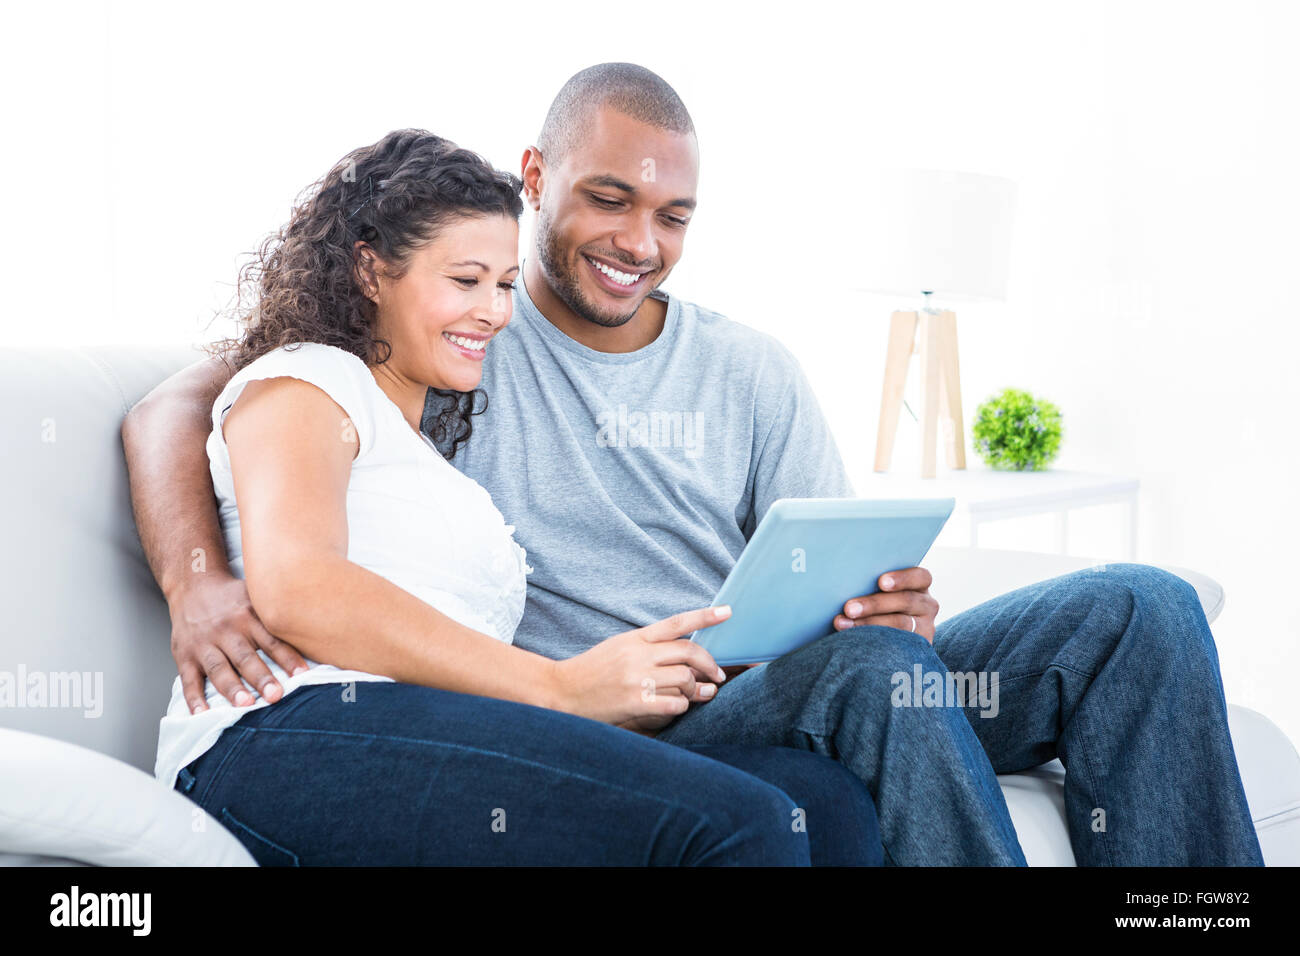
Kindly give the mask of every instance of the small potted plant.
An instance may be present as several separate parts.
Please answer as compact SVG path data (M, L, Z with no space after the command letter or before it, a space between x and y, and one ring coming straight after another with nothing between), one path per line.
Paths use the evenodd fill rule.
M1008 388L983 403L977 408L972 430L973 447L989 467L997 470L1034 471L1043 469L1054 460L1059 450L1062 434L1062 415L1053 403L1037 398L1022 390Z

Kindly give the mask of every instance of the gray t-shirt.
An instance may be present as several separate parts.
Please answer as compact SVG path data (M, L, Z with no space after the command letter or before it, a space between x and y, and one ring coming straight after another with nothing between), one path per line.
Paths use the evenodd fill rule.
M532 563L526 608L514 644L558 660L572 656L615 634L686 610L708 606L768 507L781 497L848 497L853 493L836 445L806 379L793 355L772 337L675 297L654 293L668 302L664 329L655 341L635 352L612 354L589 349L558 330L534 306L520 278L515 284L513 320L487 348L481 387L488 395L488 410L473 418L473 435L451 462L487 489ZM427 433L446 399L430 391L422 425Z

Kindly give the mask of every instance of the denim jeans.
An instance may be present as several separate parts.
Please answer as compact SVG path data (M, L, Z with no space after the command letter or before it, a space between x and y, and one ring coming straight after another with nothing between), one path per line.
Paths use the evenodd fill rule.
M181 771L175 786L224 824L262 865L457 865L461 864L752 865L880 865L882 852L873 804L862 781L833 760L801 749L722 743L682 749L599 722L527 705L399 683L368 683L304 686L226 729L213 747Z
M874 797L887 862L902 864L1025 864L996 775L1028 769L1058 757L1066 768L1064 810L1073 852L1079 865L1263 865L1237 766L1213 637L1192 584L1149 564L1117 563L1067 574L1011 591L941 622L932 647L922 636L890 627L867 625L832 634L724 683L716 697L678 717L656 738L676 745L722 742L800 747L838 759L866 783ZM986 695L948 676L984 675ZM962 687L966 695L939 692L948 686Z

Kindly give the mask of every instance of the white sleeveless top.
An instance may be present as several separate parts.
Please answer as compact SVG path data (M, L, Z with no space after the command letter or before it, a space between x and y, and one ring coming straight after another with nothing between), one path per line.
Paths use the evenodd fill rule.
M250 363L233 377L214 403L207 451L229 563L234 574L243 578L242 539L228 452L222 432L223 420L249 381L290 376L316 385L346 412L339 429L353 428L359 444L347 487L348 559L382 576L460 623L509 644L524 610L527 566L525 551L513 539L514 526L507 525L485 489L446 461L427 437L413 429L358 357L333 346L304 343L278 348ZM235 708L207 680L204 693L210 710L190 715L178 676L167 713L161 720L155 776L171 788L180 770L213 746L221 732L253 709L270 705L245 682L256 703ZM312 684L392 680L384 676L339 668L307 659L309 670L293 678L260 649L259 653L287 695L297 687Z

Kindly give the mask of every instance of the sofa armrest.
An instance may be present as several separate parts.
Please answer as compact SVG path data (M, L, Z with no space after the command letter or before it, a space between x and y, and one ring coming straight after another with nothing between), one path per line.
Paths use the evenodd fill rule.
M253 859L235 837L197 805L136 768L92 750L34 734L0 728L0 860L8 857L12 861L38 859L73 861L106 866L256 866Z
M935 578L930 592L940 603L938 622L995 597L1024 586L1075 571L1097 566L1106 562L1099 559L1056 554L968 547L933 547L922 562ZM1187 580L1196 590L1208 622L1212 624L1224 607L1224 590L1216 581L1205 574L1177 566L1153 564Z

